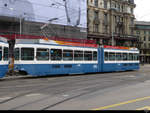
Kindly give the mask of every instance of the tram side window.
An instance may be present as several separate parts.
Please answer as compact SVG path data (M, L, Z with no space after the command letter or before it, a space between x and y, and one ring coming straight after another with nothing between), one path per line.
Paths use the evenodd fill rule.
M73 59L73 50L63 50L63 60L66 61L72 61Z
M122 56L121 53L116 53L116 59L117 61L121 61L122 60Z
M84 60L87 61L91 61L92 59L92 51L84 51Z
M77 61L83 61L83 51L74 51L74 60Z
M133 53L129 53L129 60L132 61L133 59Z
M127 53L123 53L123 61L127 61L128 58Z
M115 61L115 53L111 52L109 54L109 61Z
M34 60L34 48L21 48L21 60Z
M20 54L19 48L15 48L15 50L14 54L15 60L19 60L19 55L20 57L19 53Z
M2 47L0 47L0 62L2 59Z
M51 49L50 52L51 56L51 60L54 61L58 61L62 60L62 50L60 49Z
M93 60L96 61L97 61L97 51L93 51Z
M105 56L105 61L108 61L109 57L109 56L108 52L105 52L104 58Z
M4 47L4 61L7 61L8 59L8 47Z
M36 59L40 61L40 60L43 61L48 61L49 59L49 49L45 49L39 48L37 50L37 54Z

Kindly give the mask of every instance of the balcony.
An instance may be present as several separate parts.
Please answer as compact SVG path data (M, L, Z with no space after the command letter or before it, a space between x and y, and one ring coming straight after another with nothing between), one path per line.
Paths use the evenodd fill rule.
M139 41L139 38L137 36L133 35L120 35L116 36L116 39L120 40L124 40L135 41Z
M123 25L123 22L117 22L117 26L119 27L123 27L124 23Z
M100 20L97 18L95 18L93 22L95 24L100 24Z
M110 11L118 11L118 9L114 7L109 8Z
M143 47L145 46L141 46L140 49L143 50L150 50L150 47L148 46Z

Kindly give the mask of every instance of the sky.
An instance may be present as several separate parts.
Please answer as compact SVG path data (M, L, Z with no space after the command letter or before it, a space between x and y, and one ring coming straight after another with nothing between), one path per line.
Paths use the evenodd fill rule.
M135 0L136 7L134 11L135 16L136 20L141 21L150 21L150 0Z

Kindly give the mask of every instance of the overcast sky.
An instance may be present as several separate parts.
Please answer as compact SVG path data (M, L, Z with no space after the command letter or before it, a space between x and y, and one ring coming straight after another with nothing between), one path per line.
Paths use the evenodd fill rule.
M136 7L134 11L135 16L138 21L150 21L150 0L135 0Z

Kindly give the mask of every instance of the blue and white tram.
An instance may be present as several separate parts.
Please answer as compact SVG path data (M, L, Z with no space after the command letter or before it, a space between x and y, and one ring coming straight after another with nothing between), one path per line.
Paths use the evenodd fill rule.
M8 70L8 44L4 42L0 42L0 78L4 77Z
M58 45L46 44L16 44L15 49L15 69L19 71L27 73L28 75L37 76L57 75L62 74L82 74L86 73L107 72L119 71L134 70L138 70L139 68L139 52L137 49L133 49L125 48L127 49L122 48L106 47L107 46L97 48L91 47L83 47Z
M139 58L139 50L136 48L120 47L114 47L104 46L104 47L102 51L104 59L103 57L103 64L102 68L103 67L102 71L104 72L119 71L135 70L138 70L140 68L139 63L140 63Z
M21 71L21 72L25 72L30 75L37 76L53 75L60 74L74 74L85 73L98 72L99 68L98 59L97 54L98 56L98 49L96 48L83 47L63 46L52 45L38 44L16 44L15 51L15 69Z

